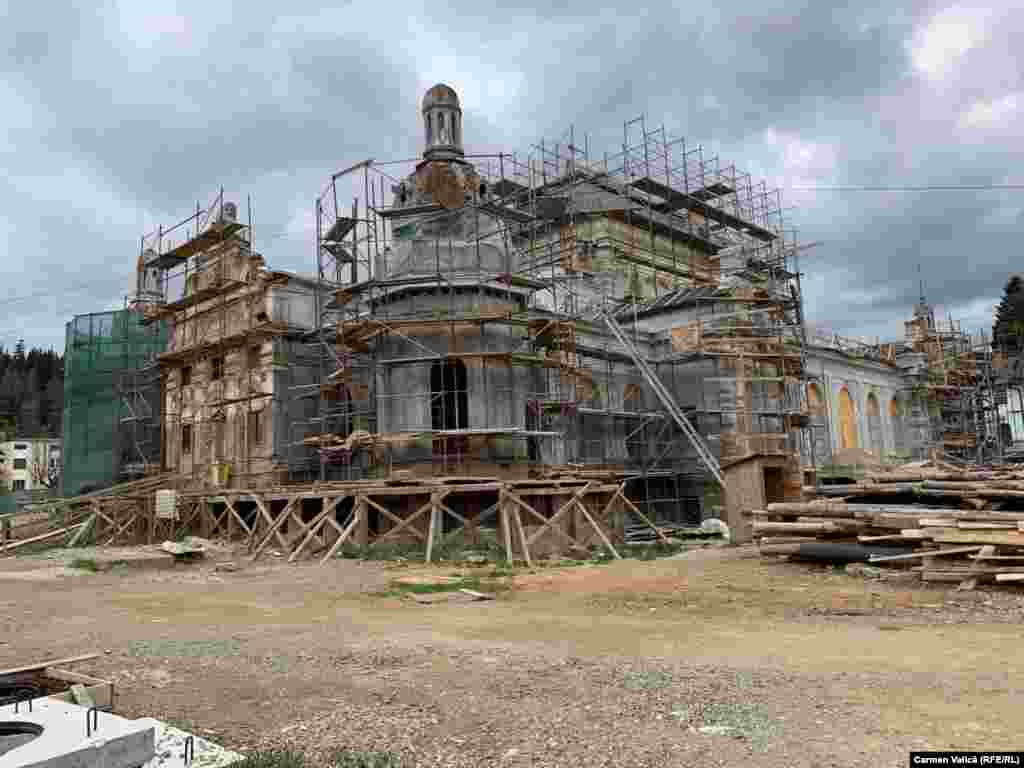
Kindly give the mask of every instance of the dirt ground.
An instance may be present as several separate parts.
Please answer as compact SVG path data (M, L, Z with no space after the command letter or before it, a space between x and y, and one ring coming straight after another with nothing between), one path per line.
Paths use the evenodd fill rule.
M260 560L232 572L216 572L212 563L157 570L125 568L97 573L68 570L60 558L41 556L0 559L0 667L99 650L103 656L74 668L115 681L119 713L165 719L241 751L270 746L299 746L317 761L338 747L399 752L405 766L905 766L910 749L1022 749L1024 591L961 593L904 580L869 580L832 569L761 560L750 548L695 549L678 559L548 569L516 576L495 601L419 604L405 596L382 595L394 578L427 570L342 559L323 567ZM486 575L492 564L462 572Z

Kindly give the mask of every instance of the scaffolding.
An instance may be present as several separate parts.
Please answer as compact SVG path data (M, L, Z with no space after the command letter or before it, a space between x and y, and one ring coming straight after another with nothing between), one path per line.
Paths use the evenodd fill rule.
M972 334L965 332L958 320L936 320L932 307L922 297L914 310L914 318L906 322L904 339L892 342L814 335L810 339L811 345L837 352L853 359L870 361L887 367L901 378L890 415L895 429L896 449L889 458L896 461L925 460L937 458L957 463L993 464L1002 461L1014 440L1009 423L1015 415L1020 419L1019 377L1012 372L1007 351L993 345L984 333ZM881 440L870 435L871 445L881 445ZM878 419L868 425L881 428Z
M993 376L993 350L983 335L973 336L963 330L958 320L937 321L931 308L922 300L915 310L915 318L906 323L905 351L917 357L917 364L908 370L907 389L912 409L908 420L927 455L941 454L946 460L984 464L1000 461L1007 447L998 406L1005 397L997 378Z
M420 476L556 477L560 474L603 473L626 481L631 496L654 517L697 521L718 503L704 448L723 471L752 457L774 457L792 478L769 493L799 493L797 450L806 416L799 276L790 266L798 247L794 232L784 226L779 193L681 139L669 139L663 126L650 131L642 116L624 124L622 147L597 157L587 136L571 130L557 142L540 141L523 157L517 154L461 155L455 162L366 160L332 175L315 202L317 273L317 328L303 339L304 360L316 360L317 382L292 384L293 412L310 414L291 422L289 476L294 481L335 481L387 477L403 469ZM675 419L655 392L656 386L604 324L604 317L613 317L699 434L700 443Z
M138 405L123 387L124 382L132 379L148 366L165 345L167 336L166 326L159 323L143 327L138 313L127 309L77 316L66 325L64 402L63 408L62 493L66 496L77 495L85 484L104 488L135 472L131 465L140 461L148 463L157 455L151 442L133 440L140 435L133 429L152 422L152 413L148 414L150 422L135 422L132 430L123 428L132 415L131 407Z
M163 466L196 483L219 485L265 478L273 470L277 450L268 422L289 401L276 395L289 362L288 340L313 324L295 322L290 294L304 292L288 286L294 275L266 270L261 256L253 250L252 208L249 200L246 222L239 219L237 204L225 200L223 189L206 208L197 203L195 212L176 224L144 235L140 241L138 301L146 322L167 322L172 330L166 348L158 355L163 385L160 416Z

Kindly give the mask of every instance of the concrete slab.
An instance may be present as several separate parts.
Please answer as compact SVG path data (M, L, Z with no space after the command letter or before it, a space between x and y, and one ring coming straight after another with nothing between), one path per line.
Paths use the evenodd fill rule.
M48 697L33 700L31 713L26 702L19 705L17 714L13 705L5 706L0 710L0 727L15 725L34 725L42 727L42 733L36 738L0 755L0 768L137 768L144 765L153 758L155 750L155 728L151 722L129 720L104 712L95 713L97 728L87 737L86 716L88 709Z
M144 718L137 722L148 722L154 725L156 736L155 756L142 768L186 768L225 768L243 760L244 756L226 749L206 740L157 720L149 718ZM184 757L186 739L193 735L194 759L186 764Z

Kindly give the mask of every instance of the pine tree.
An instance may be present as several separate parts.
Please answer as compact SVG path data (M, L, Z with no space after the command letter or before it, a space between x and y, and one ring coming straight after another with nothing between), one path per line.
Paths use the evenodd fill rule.
M26 354L23 342L19 342L13 354L0 347L0 419L10 419L13 432L20 437L60 437L61 431L63 396L63 359L51 350L30 349Z
M1004 291L1004 295L995 311L995 321L993 327L993 347L1003 349L1009 352L1016 352L1021 350L1024 345L1024 280L1018 275L1013 275L1007 282Z

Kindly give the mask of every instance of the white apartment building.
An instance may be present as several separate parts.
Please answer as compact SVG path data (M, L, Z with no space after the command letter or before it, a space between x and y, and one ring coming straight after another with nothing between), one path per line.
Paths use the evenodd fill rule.
M61 443L60 439L36 438L22 438L0 443L0 477L8 482L10 490L15 492L36 490L49 487L54 479L60 475Z

